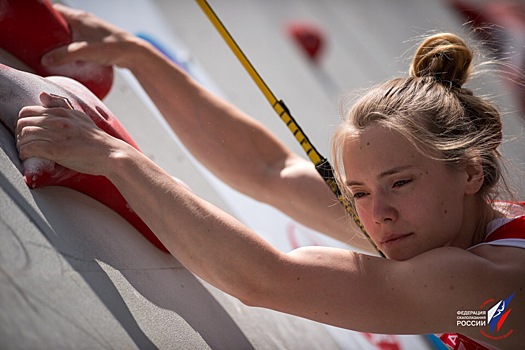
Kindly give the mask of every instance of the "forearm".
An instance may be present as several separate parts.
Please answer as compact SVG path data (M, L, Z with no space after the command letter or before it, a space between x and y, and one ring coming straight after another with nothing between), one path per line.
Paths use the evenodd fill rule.
M206 90L155 49L149 43L134 37L129 37L122 42L129 47L120 51L126 53L117 64L128 69L135 75L179 138L193 155L217 176L234 188L255 199L272 205L296 220L314 229L355 246L359 249L367 249L369 245L365 240L355 239L353 228L345 224L344 211L310 162L293 153L285 146L266 128L235 107Z
M208 282L242 300L246 299L248 294L256 288L255 284L265 280L270 280L271 270L276 267L272 263L279 260L280 253L237 221L205 201L195 196L141 153L130 148L111 161L106 167L110 172L105 174L119 190L131 206L176 258L188 269Z
M261 192L256 187L264 187L270 174L275 166L283 166L283 161L288 157L292 156L291 152L262 125L246 115L239 109L209 92L148 44L142 41L137 41L133 53L124 65L131 70L177 135L193 155L208 168L227 183L243 192L256 196Z
M358 255L348 251L328 248L324 250L307 248L283 254L230 216L194 195L146 157L133 148L106 164L106 169L112 169L105 174L119 190L131 206L175 257L189 270L209 283L249 305L263 307L337 325L354 325L355 318L362 322L362 312L355 307L342 307L339 300L360 300L370 295L362 290L361 271L356 268ZM344 274L344 284L340 282ZM369 288L378 292L379 288Z
M175 132L192 154L217 176L234 188L258 200L274 206L305 225L363 249L367 249L368 242L354 239L354 231L344 224L344 212L338 204L336 197L332 194L311 164L293 153L271 134L269 130L232 105L210 93L189 77L147 43L137 40L124 65L134 73Z

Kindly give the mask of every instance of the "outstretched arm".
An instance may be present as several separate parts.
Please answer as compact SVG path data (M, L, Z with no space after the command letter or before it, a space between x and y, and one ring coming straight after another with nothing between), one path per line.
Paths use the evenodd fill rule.
M119 66L131 70L179 138L195 157L220 178L234 188L258 200L278 208L303 224L365 250L372 249L364 239L354 239L356 230L343 209L310 162L294 153L272 135L269 130L234 106L216 96L198 84L148 43L87 13L55 5L73 27L74 43L55 50L43 57L44 64L60 64L76 60L84 60Z
M131 206L149 226L175 257L191 271L210 283L250 305L265 307L350 329L379 333L424 333L459 332L480 338L479 329L461 327L456 324L457 312L463 310L477 310L488 298L503 299L516 292L513 317L507 321L517 336L504 341L523 341L524 292L523 288L525 256L520 248L482 246L471 252L451 247L439 248L404 261L394 261L333 248L302 248L286 254L275 249L232 217L195 196L145 156L124 142L109 136L95 126L89 118L80 112L56 108L37 107L23 108L17 127L18 148L22 159L33 156L50 159L80 172L106 176L116 185Z

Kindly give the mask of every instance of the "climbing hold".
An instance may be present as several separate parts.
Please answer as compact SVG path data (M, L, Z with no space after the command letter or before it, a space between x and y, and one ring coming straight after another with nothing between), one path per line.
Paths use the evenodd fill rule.
M313 63L318 63L321 54L325 46L325 36L323 30L317 25L311 22L299 21L292 21L287 24L286 27L287 34L293 39L298 46Z

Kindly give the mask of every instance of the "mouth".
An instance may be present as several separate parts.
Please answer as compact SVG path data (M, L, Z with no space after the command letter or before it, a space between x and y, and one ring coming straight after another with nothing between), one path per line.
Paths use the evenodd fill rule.
M407 238L413 235L413 233L408 233L406 234L390 234L386 236L385 237L380 243L384 246L392 246L396 244L400 243L406 239Z

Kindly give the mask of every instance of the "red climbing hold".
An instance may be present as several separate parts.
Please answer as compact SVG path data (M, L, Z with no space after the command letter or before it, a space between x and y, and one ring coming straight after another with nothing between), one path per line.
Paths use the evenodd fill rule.
M318 25L308 22L300 21L296 22L290 22L286 27L288 35L292 37L297 44L304 52L313 63L317 63L319 60L320 54L324 48L325 44L325 36L322 30Z
M76 62L51 68L43 66L40 62L42 55L53 49L72 42L72 35L69 25L65 20L53 7L49 0L33 1L23 0L0 0L2 13L0 17L0 47L17 58L39 75L44 76L58 75L72 78L80 82L91 90L99 99L103 99L111 88L113 80L113 69L109 66L103 66L85 62Z

